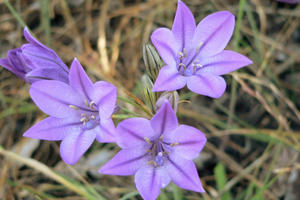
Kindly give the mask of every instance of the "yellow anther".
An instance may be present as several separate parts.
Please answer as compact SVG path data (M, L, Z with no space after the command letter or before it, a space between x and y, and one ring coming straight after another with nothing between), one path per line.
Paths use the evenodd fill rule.
M144 140L149 144L151 144L151 141L146 137L144 137Z
M73 105L69 105L69 107L73 109L78 110L78 107L77 107Z
M196 52L199 52L200 49L203 44L203 42L200 42L196 49Z
M163 136L162 134L159 138L160 142L161 141L163 140Z
M91 115L90 118L94 120L97 118L93 115Z
M184 56L184 54L182 52L178 52L178 53L182 59Z
M172 147L173 147L177 145L180 145L178 144L180 143L176 142L169 145Z
M94 109L93 105L95 105L95 102L93 101L91 101L88 106L89 108Z
M149 165L154 165L154 167L157 167L158 166L156 162L153 160L149 161L146 163Z
M84 103L85 105L89 107L89 105L86 99L85 98Z
M185 71L186 67L184 63L179 63L179 67L183 66L183 67Z

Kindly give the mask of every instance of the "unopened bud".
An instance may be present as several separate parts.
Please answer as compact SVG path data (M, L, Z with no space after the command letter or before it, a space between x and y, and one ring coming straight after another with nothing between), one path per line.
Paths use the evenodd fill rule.
M144 94L144 98L146 105L152 110L153 114L155 110L156 94L152 92L153 83L149 77L148 75L144 74L142 77L142 83Z
M178 105L179 101L179 96L177 92L178 91L173 91L171 92L165 92L160 95L162 96L160 96L155 104L155 109L156 111L163 105L165 100L168 100L170 103L175 113L177 112Z
M143 57L146 68L146 70L152 80L155 81L158 75L159 71L163 65L164 64L155 48L150 44L148 43L143 46Z

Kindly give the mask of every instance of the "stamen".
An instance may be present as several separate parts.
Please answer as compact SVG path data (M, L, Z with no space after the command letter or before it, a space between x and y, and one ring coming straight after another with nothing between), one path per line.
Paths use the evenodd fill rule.
M178 53L182 59L184 56L184 54L182 52L178 52Z
M93 115L92 115L89 117L93 120L95 120L97 118Z
M89 107L89 105L86 99L85 98L84 103L85 105Z
M163 136L162 134L159 138L160 142L161 141L163 140Z
M79 110L79 108L78 107L73 105L69 105L70 108L77 110Z
M146 163L149 165L154 165L154 167L157 167L158 166L156 162L153 160L149 161Z
M151 144L151 141L146 137L144 137L144 140L149 144Z
M198 53L200 49L203 44L203 42L200 42L196 49L197 54Z
M179 70L181 69L181 65L184 69L185 71L186 69L186 67L184 63L179 63Z
M169 145L172 147L179 145L179 144L180 143L176 142Z
M93 101L91 101L88 106L89 108L94 109L93 105L95 105L95 102Z

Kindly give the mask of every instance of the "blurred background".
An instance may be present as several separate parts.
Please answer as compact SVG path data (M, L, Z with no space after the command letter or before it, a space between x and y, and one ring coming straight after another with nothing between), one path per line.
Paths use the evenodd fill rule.
M198 22L208 14L221 10L230 10L236 17L236 26L234 34L227 48L248 56L253 61L252 65L225 76L228 86L225 94L218 100L194 94L185 89L180 92L180 102L178 112L179 122L197 127L207 135L208 142L195 162L206 193L202 194L181 190L172 183L163 191L159 198L181 200L185 199L260 200L300 200L300 99L300 5L279 3L275 0L184 0ZM20 46L26 42L23 36L23 25L28 26L37 39L57 52L64 62L69 66L74 57L77 57L93 80L106 80L118 86L120 112L115 117L116 124L123 118L131 117L134 113L143 114L134 104L143 104L143 90L141 86L141 78L145 71L142 55L142 46L148 42L152 31L159 27L171 28L177 4L175 0L20 0L0 0L0 58L6 57L7 51ZM135 188L133 177L105 176L98 173L98 169L120 149L116 145L94 143L92 147L78 163L73 166L69 166L63 163L59 155L59 142L41 141L22 137L22 134L35 123L46 117L32 102L28 94L29 85L5 69L0 67L0 199L133 199L141 199Z

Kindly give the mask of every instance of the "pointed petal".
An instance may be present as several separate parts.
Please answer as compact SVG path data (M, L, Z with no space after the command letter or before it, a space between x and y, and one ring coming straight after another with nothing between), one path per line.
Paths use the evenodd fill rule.
M188 7L181 1L179 0L175 17L172 29L172 31L177 42L178 41L180 45L180 51L183 52L183 48L189 49L192 44L191 42L196 28L196 25L194 17L192 13Z
M97 127L96 138L98 142L107 143L113 143L117 141L116 134L116 129L112 119L110 118L108 119L102 120L100 121L100 125Z
M169 163L167 166L168 173L174 183L180 187L184 189L190 190L198 192L204 192L204 190L200 181L198 173L195 165L192 160L187 160L178 156L174 154L170 154L169 157Z
M68 83L68 78L67 74L63 71L58 69L50 68L37 68L33 70L32 71L27 73L25 77L28 79L39 80L56 80L61 81L67 83Z
M164 168L155 168L151 165L144 165L144 166L140 168L137 172L135 176L135 181L137 189L142 197L146 200L154 200L159 196L160 192L160 188L162 188L169 184L170 180L170 178Z
M54 141L58 140L62 140L65 136L73 133L74 132L79 132L80 130L81 123L78 119L69 117L61 119L62 118L49 117L34 125L26 131L23 135L25 137L35 138L38 139Z
M218 98L222 96L226 88L226 83L224 79L220 76L209 73L201 73L201 75L194 75L189 77L187 81L187 87L192 91L198 94L204 95L213 98Z
M183 88L186 84L186 80L184 76L183 76L178 72L176 68L168 66L164 66L166 67L161 68L159 72L159 74L155 82L152 90L153 92L166 91L172 91Z
M69 76L69 85L82 95L84 99L88 100L89 102L92 101L89 95L89 94L93 89L93 84L89 77L87 75L83 68L79 62L75 57L71 65Z
M198 55L202 57L207 57L215 55L221 52L225 48L229 41L232 35L234 28L235 23L235 19L233 15L228 11L220 11L207 16L197 25L193 40L193 44L197 47L200 47L198 51Z
M152 127L156 134L157 134L161 135L166 133L171 132L177 128L178 126L178 122L177 117L170 104L167 100L166 100L164 104L162 106L157 112L151 120L150 122Z
M202 72L211 73L217 75L223 75L231 72L248 65L252 64L252 61L246 57L240 54L233 51L227 50L225 50L220 53L214 56L203 59L203 62L200 63L204 66L198 70L197 74L201 74Z
M60 152L61 156L65 163L72 165L76 163L83 155L88 149L92 144L96 136L94 132L85 130L86 131L73 132L72 134L68 134L63 140L61 143L60 148Z
M172 152L177 155L179 155L184 158L187 159L191 160L197 157L204 146L206 142L206 138L204 134L202 132L195 128L190 126L185 125L181 125L173 131L168 133L164 134L163 141L170 144L179 143L171 148L174 150Z
M62 82L53 80L44 80L33 83L29 91L31 97L35 103L42 111L51 116L59 118L64 118L69 116L78 114L75 109L69 107L69 105L73 105L79 107L84 107L82 98L75 90L68 85Z
M101 119L105 119L110 118L113 113L116 106L117 96L117 89L114 85L104 81L97 81L93 86L93 88L89 93L90 98L94 101L98 108L100 117Z
M151 36L151 40L153 44L159 53L159 54L164 62L169 65L176 65L176 59L178 56L178 52L181 51L180 44L175 38L171 30L170 30L166 28L158 28L153 32Z
M118 124L117 129L117 133L119 141L118 140L118 145L123 148L128 148L137 146L142 145L146 145L145 137L146 139L153 140L160 136L154 132L150 124L150 121L144 118L131 118L129 119L124 120Z
M117 175L126 176L135 174L138 169L142 166L147 164L148 160L147 157L148 151L147 153L147 148L141 147L140 148L126 149L124 149L119 152L107 163L98 171L103 174Z

